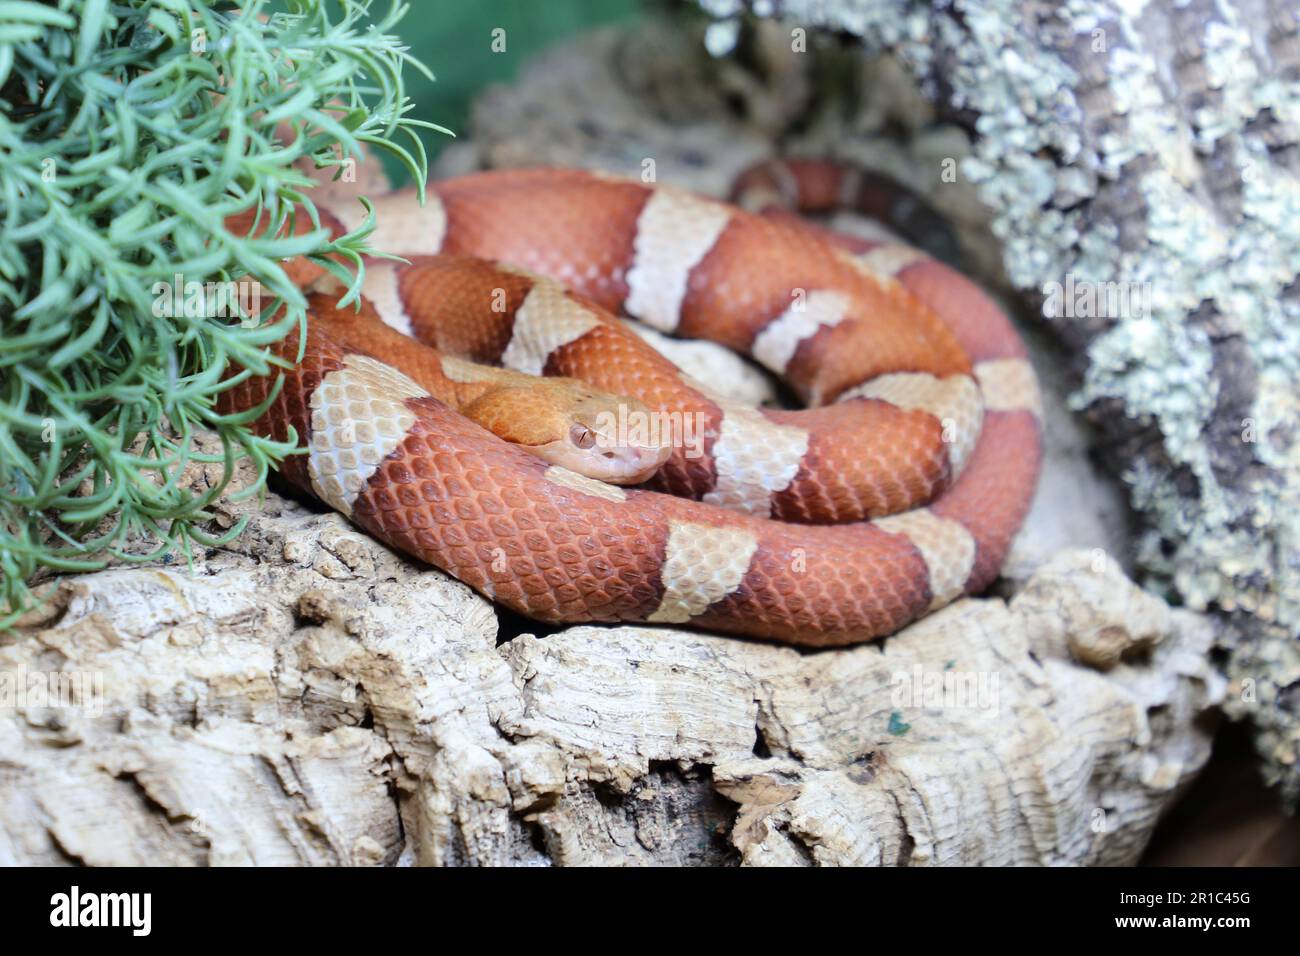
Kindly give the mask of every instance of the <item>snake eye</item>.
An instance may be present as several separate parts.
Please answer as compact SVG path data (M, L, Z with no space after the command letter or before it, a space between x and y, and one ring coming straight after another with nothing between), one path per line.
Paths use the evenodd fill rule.
M573 444L581 449L590 449L595 445L596 439L595 433L588 427L580 423L575 422L571 425L570 432L570 439Z

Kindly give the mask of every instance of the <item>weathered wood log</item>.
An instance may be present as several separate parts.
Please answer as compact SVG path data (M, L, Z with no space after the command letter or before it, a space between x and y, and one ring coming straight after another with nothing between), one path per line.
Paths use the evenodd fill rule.
M0 719L0 863L474 863L478 864L677 863L1129 863L1139 854L1161 809L1207 758L1210 734L1202 719L1223 689L1205 659L1212 632L1202 617L1170 608L1129 583L1114 564L1085 551L1063 551L1031 577L1012 600L966 600L880 644L821 654L665 628L576 628L506 641L490 604L439 572L413 565L333 516L269 494L239 546L205 556L194 569L125 567L61 581L43 615L0 645L0 675L22 675L25 699L9 698ZM38 696L53 674L89 694L62 708Z

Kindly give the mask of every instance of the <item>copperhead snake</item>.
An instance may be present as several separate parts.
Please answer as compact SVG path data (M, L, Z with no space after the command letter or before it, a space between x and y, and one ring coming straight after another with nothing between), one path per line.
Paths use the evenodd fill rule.
M842 645L886 635L963 594L977 593L994 579L1033 496L1041 459L1041 409L1034 375L1016 331L983 292L957 272L905 245L847 239L778 211L778 203L814 210L854 198L852 177L837 167L810 162L765 165L741 178L741 199L752 211L666 186L567 169L489 171L431 184L423 208L408 189L377 197L373 245L410 261L368 261L362 311L338 310L328 290L311 295L305 353L273 394L274 376L248 378L222 395L223 411L251 410L275 394L254 427L281 440L294 430L308 452L285 459L281 473L379 539L456 577L491 599L544 623L641 622L683 625L810 646ZM699 441L688 447L672 429L622 445L608 478L649 482L621 488L502 440L454 409L472 405L481 372L470 362L586 381L595 408L612 392L630 418L699 423ZM746 408L687 378L614 317L621 311L664 333L719 342L774 372L811 407L800 410ZM322 219L340 231L357 227L366 210L342 204L322 209ZM575 426L559 446L592 445L584 426ZM300 343L291 335L276 350L292 361ZM526 414L530 400L522 390L505 407Z

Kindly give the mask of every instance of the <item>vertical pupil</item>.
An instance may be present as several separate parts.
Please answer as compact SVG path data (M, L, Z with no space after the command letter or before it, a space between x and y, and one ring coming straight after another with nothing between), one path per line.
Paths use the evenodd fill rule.
M578 447L584 449L590 448L595 444L594 435L590 429L581 424L576 423L571 426L571 441Z

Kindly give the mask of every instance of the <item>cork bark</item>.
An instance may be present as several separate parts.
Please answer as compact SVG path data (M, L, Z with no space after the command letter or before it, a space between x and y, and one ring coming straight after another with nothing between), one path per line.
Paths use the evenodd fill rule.
M444 575L404 560L342 520L269 494L237 547L206 555L193 567L123 567L61 580L41 619L5 638L0 653L3 674L93 676L76 707L30 697L0 711L0 864L774 864L1131 863L1144 846L1157 816L1208 756L1208 717L1223 686L1204 661L1212 632L1202 617L1166 607L1087 551L1062 551L1023 584L1014 598L964 601L881 644L819 654L667 628L591 627L509 636L486 601Z

